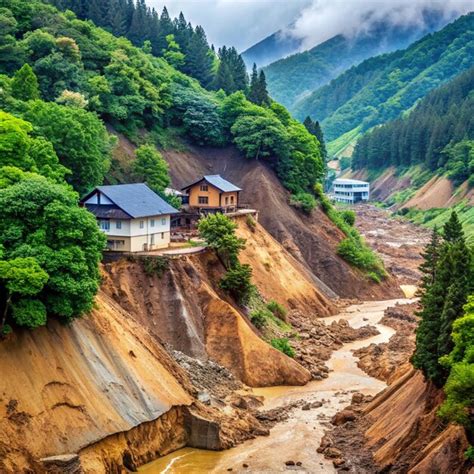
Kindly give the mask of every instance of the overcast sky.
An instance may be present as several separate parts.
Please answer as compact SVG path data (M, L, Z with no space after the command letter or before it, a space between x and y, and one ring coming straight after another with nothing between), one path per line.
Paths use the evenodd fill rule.
M189 22L202 25L207 33L209 42L219 46L224 44L235 46L240 52L274 32L292 25L289 34L302 38L305 50L339 33L350 35L369 26L372 21L383 18L388 18L395 23L418 22L420 18L420 12L425 8L440 8L450 17L455 14L459 14L474 10L474 0L164 0L147 0L147 4L159 10L166 4L171 16L177 16L181 10Z

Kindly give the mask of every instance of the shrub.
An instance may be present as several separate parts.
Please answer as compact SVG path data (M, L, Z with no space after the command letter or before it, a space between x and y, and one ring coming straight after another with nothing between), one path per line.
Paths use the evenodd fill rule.
M248 216L247 214L246 223L247 225L252 232L254 232L256 228L256 222L254 218L249 214Z
M220 287L225 291L235 298L235 300L242 304L246 304L249 300L254 289L254 287L251 282L252 270L250 265L237 263L232 269L228 270L220 282Z
M290 201L290 205L294 206L294 207L302 209L306 214L310 214L313 209L315 208L316 204L316 199L312 195L308 193L301 192L291 196Z
M156 275L160 278L163 276L164 272L168 269L169 265L168 261L165 257L159 256L148 256L141 259L143 269L146 275L152 277L150 276Z
M466 450L464 454L465 458L473 462L474 462L474 446L470 445L472 446L469 446L467 450Z
M271 345L276 349L282 352L288 356L290 357L294 357L295 353L294 349L292 347L289 342L288 338L273 338L271 341Z
M348 225L353 226L354 226L355 222L355 218L356 216L354 211L348 210L344 210L339 213L341 217Z
M287 311L285 307L277 302L272 300L272 301L268 302L267 307L273 314L276 317L284 321L286 321L286 319Z
M260 329L266 326L268 317L270 316L268 311L264 309L261 309L253 311L250 314L250 319L252 323L256 328Z

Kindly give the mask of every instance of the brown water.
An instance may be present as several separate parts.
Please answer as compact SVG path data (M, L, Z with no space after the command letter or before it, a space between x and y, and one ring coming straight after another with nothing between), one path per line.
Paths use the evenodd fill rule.
M385 383L369 376L357 367L352 351L373 343L380 343L388 341L394 330L379 323L386 308L394 305L398 302L406 303L412 301L407 299L363 303L352 306L336 316L323 319L329 324L335 320L346 319L353 328L369 324L376 326L380 334L371 338L347 344L333 353L327 364L331 371L328 378L321 381L314 381L302 387L294 387L284 386L253 389L254 394L265 396L264 408L268 409L286 405L292 402L303 399L309 402L327 400L321 408L304 411L298 408L292 411L288 420L278 424L272 429L269 436L256 438L231 449L219 452L185 448L172 453L140 468L140 472L151 474L165 473L172 474L197 474L226 472L231 467L233 472L270 473L292 470L296 472L329 473L335 472L332 463L319 454L316 450L332 416L350 402L353 392L357 391L367 394L374 395L386 387ZM298 468L289 468L284 463L289 460L300 461L303 465ZM243 467L244 462L249 468Z

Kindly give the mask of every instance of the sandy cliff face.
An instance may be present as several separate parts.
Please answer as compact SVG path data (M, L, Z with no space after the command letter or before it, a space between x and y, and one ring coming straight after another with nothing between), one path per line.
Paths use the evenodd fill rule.
M184 373L146 331L124 314L123 309L102 293L97 299L98 308L88 317L75 322L70 326L62 326L55 322L34 332L23 332L0 344L0 395L0 472L20 472L27 466L40 468L38 462L40 458L62 454L74 453L111 435L130 430L145 422L157 419L175 408L189 405L194 401L187 390L191 388ZM177 429L176 440L169 440L179 445L182 434Z
M468 471L464 455L468 443L463 428L454 425L444 426L436 413L443 398L443 392L424 382L422 374L412 369L369 404L364 413L370 424L365 433L369 447L373 452L374 460L382 471L390 468L390 472L410 472L417 473L450 472L462 473Z

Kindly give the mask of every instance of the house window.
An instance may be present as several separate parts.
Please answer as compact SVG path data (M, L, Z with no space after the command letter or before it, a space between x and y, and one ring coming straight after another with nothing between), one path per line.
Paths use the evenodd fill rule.
M117 229L121 229L122 227L122 222L121 220L117 220L116 223L116 227Z
M230 198L231 204L234 204L234 196L231 196Z
M151 245L154 245L155 241L155 236L153 233L151 236Z
M208 204L208 197L206 196L199 196L198 199L198 203L201 204Z
M164 225L166 225L166 218L162 218L161 220L161 224Z
M142 219L139 224L140 229L143 229L144 227L144 222Z
M164 238L164 234L162 231L161 236L162 241Z
M105 231L109 231L110 229L110 221L108 220L100 220L100 229Z
M225 197L225 205L228 205L228 202L229 198L227 197Z
M200 191L204 191L207 192L208 190L208 185L201 185L200 187Z
M150 226L153 227L155 226L155 219L151 219L150 222Z

